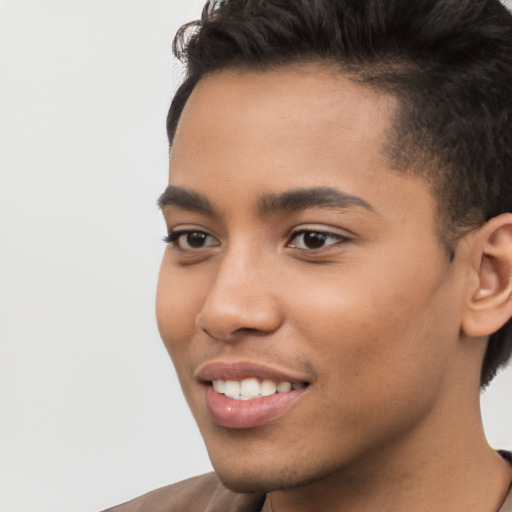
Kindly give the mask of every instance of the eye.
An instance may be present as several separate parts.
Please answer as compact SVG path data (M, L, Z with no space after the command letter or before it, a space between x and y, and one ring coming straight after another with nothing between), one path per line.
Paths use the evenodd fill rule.
M199 250L207 247L220 245L220 242L213 236L205 232L197 230L172 230L164 239L165 242L173 245L178 249L184 251L190 251Z
M347 237L338 234L312 230L300 230L302 231L295 232L287 245L289 247L306 250L317 250L347 240Z

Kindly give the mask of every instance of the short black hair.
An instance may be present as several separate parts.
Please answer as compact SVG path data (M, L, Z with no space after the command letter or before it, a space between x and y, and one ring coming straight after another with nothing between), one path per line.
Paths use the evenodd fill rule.
M328 63L350 79L387 92L396 97L399 103L386 151L394 168L400 171L425 175L437 200L440 238L452 259L459 234L480 225L499 214L512 211L512 16L498 0L218 0L205 5L201 20L184 25L178 32L173 44L174 55L187 64L185 78L173 99L167 119L167 132L171 146L183 108L196 84L207 74L226 69L270 70L302 63ZM510 357L512 350L512 321L508 321L502 328L490 336L481 374L481 386L485 387Z

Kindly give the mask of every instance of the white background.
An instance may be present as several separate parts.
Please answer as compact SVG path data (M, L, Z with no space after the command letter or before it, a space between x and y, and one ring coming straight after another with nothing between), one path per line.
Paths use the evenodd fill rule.
M5 512L91 512L120 502L157 487L210 469L201 439L183 400L169 359L160 341L154 319L154 298L164 227L154 202L167 183L167 146L164 117L181 72L169 51L173 34L181 24L199 16L203 0L0 0L0 391L0 511ZM492 445L512 449L512 369L504 372L484 397L484 417Z

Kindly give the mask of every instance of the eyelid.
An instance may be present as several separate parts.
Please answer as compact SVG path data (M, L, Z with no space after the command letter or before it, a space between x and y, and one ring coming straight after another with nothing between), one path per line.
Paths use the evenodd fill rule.
M287 247L304 251L312 252L325 250L336 244L350 241L352 237L345 232L341 233L329 227L323 226L321 227L313 225L301 226L293 229L288 238ZM335 240L319 248L298 247L290 244L292 241L301 235L307 234L305 233L314 233L322 235L328 238Z
M185 233L195 232L199 232L204 233L218 239L219 238L216 234L212 233L212 230L200 224L190 223L185 223L181 224L175 223L167 223L167 235L164 237L164 241L169 241L170 238L175 237L181 235Z
M164 242L171 245L176 249L183 252L198 252L211 247L216 247L220 245L219 239L205 228L198 226L187 226L177 227L169 229L168 234L163 239ZM180 238L193 233L202 234L211 239L216 241L216 243L210 243L200 247L194 248L184 248L179 245Z
M330 225L322 224L310 223L312 224L301 224L294 227L290 231L290 237L291 237L299 233L308 232L314 232L321 233L327 235L337 236L342 237L348 239L352 239L355 235L351 231Z

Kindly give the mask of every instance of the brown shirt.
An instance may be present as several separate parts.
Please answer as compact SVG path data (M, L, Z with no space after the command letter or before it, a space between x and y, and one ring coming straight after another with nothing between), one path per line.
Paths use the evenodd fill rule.
M204 475L185 480L156 490L123 504L109 509L103 512L261 512L265 500L265 494L240 494L232 492L223 486L214 473L209 473ZM512 487L503 504L498 512L512 512Z
M498 512L512 512L512 486L505 500L505 501L501 507Z
M223 486L214 473L209 473L204 475L198 476L155 490L126 503L109 509L103 512L260 512L265 500L265 494L240 494L232 492Z

